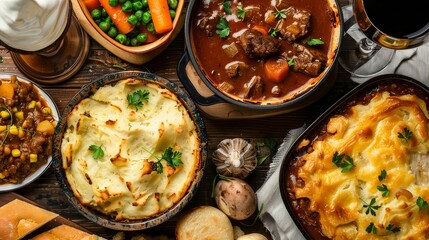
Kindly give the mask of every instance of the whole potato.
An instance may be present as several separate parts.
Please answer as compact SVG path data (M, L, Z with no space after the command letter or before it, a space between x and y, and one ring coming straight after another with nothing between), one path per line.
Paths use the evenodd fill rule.
M226 180L221 180L216 184L215 193L215 200L218 207L221 210L228 216L233 219L238 220L243 220L248 218L255 212L257 205L257 198L255 193L249 184L240 179L234 178Z

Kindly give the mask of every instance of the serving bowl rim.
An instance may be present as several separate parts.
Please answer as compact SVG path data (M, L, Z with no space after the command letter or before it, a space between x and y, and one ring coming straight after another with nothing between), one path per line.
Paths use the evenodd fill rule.
M202 178L207 158L208 141L205 126L201 116L196 106L188 95L176 84L164 78L152 73L137 71L121 71L118 72L106 74L84 85L75 96L73 96L67 104L55 129L52 166L55 172L56 177L63 192L73 207L81 214L93 222L110 229L119 230L142 230L156 226L166 221L180 212L191 199L195 195ZM61 146L62 140L67 124L67 117L77 103L90 96L102 86L113 84L129 78L139 79L143 82L153 83L168 89L177 96L187 110L193 121L197 129L200 142L200 154L199 165L195 172L195 176L183 197L171 207L151 217L142 219L117 221L108 216L80 203L80 201L75 197L73 192L68 183L62 164Z
M10 78L12 76L16 76L18 81L20 81L33 84L33 85L38 91L39 96L45 100L47 105L51 108L53 117L55 122L59 122L60 114L58 107L55 102L51 95L37 83L23 76L14 73L2 72L0 75L0 79ZM7 192L17 190L26 186L38 179L41 176L48 170L52 163L53 155L51 154L46 163L43 165L36 171L25 178L22 182L13 184L12 183L0 185L0 192Z
M363 83L355 87L334 103L318 117L296 138L288 149L283 158L280 165L279 179L278 183L283 204L286 208L288 213L297 227L307 240L313 239L306 229L302 221L295 213L288 196L288 191L285 183L287 179L290 166L291 157L295 152L295 150L304 138L310 135L325 124L323 123L336 112L342 108L348 103L367 90L374 90L381 84L398 83L411 85L429 94L429 87L418 81L410 77L399 74L384 74L369 79Z
M245 100L238 100L238 97L233 98L217 88L206 76L200 65L194 52L191 33L195 9L200 1L196 0L191 0L189 3L186 14L184 28L184 33L186 49L185 55L187 54L197 74L207 87L223 100L235 105L246 108L264 110L273 110L287 108L292 108L301 103L306 101L310 101L315 92L324 87L323 83L327 81L334 70L336 65L343 36L344 27L343 14L340 6L339 0L326 0L331 3L335 3L336 11L334 11L338 17L338 32L336 49L328 51L334 53L331 64L325 68L323 75L320 78L315 84L291 99L285 101L281 100L279 103L271 104L260 104Z
M78 4L78 5L82 12L85 18L101 37L107 41L118 49L134 54L142 54L150 52L159 48L168 42L168 41L173 35L175 28L179 26L179 21L182 16L182 12L184 8L185 0L178 0L178 4L176 10L176 15L173 21L173 26L172 30L164 34L158 39L151 43L145 44L138 46L128 46L121 44L101 30L92 18L90 13L86 6L85 7L84 1L79 0L75 0Z

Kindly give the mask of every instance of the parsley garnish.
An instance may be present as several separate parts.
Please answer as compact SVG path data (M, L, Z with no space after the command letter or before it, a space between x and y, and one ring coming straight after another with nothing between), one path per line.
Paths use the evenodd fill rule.
M232 12L230 8L231 4L231 3L230 1L226 1L224 0L221 4L223 7L224 11L228 14L232 14Z
M244 19L245 17L246 12L247 12L240 3L237 8L238 10L236 14L236 16L240 19Z
M377 189L382 192L382 196L385 197L387 197L390 193L390 191L385 184L382 184L382 186L377 186Z
M268 157L272 156L276 150L277 144L277 143L274 139L270 138L267 138L261 143L262 142L256 143L257 148L258 147L266 147L269 149L269 153L268 154L258 155L257 158L257 165L261 165Z
M387 174L386 170L384 169L380 172L380 176L379 174L378 178L380 182L386 178Z
M386 229L394 233L396 233L400 231L400 227L396 227L392 224L389 224Z
M101 146L91 145L89 148L89 150L93 152L93 155L92 155L94 159L98 159L103 157L104 156L104 152Z
M275 28L269 28L268 33L269 35L273 37L277 37L277 35L279 31Z
M312 46L319 45L323 45L324 43L322 39L320 38L313 38L309 39L306 43L307 45Z
M285 19L286 17L286 12L283 10L278 10L276 7L276 12L274 14L275 18L280 19Z
M219 22L216 26L217 29L216 32L221 38L225 38L225 37L229 36L230 32L230 28L229 27L228 22L224 17L220 17Z
M170 166L174 169L180 165L184 163L181 160L182 153L177 151L173 151L172 147L168 147L164 152L162 155L160 160L164 159L167 163Z
M148 101L149 97L149 91L145 90L139 90L127 95L128 104L135 107L136 111L138 111L138 107L139 108L143 106L143 101Z
M350 170L351 170L352 167L355 167L353 160L350 156L344 154L340 154L339 156L338 152L335 152L333 158L332 157L332 162L338 167L342 168L342 171L340 172L344 173ZM346 157L345 158L345 159L342 158Z
M366 229L367 234L368 233L372 233L375 234L377 233L377 229L374 224L375 223L371 222Z
M364 204L363 207L366 208L365 214L367 214L367 216L370 212L372 214L370 215L376 216L376 212L375 211L379 209L382 206L374 205L376 201L375 197L374 199L373 197L368 205L364 200L361 199Z
M427 201L425 201L422 197L421 199L420 195L416 201L416 203L419 208L419 210L422 210L426 208L427 206L428 208L428 204Z
M411 137L413 133L409 129L405 128L402 130L404 130L404 134L403 134L400 132L398 132L398 138L403 139L407 142L408 142L408 141Z
M291 66L293 66L295 62L295 59L294 58L290 58L288 61L288 65Z

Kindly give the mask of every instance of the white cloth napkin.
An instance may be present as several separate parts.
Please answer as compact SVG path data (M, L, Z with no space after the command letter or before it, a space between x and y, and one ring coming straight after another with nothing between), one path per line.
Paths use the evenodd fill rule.
M305 239L298 228L297 228L283 203L280 192L279 185L279 175L281 163L291 145L304 130L305 126L300 127L302 128L293 129L287 134L274 157L267 175L267 179L261 188L258 189L256 193L258 198L258 202L264 205L260 214L260 218L264 225L270 232L274 240L298 240Z
M396 50L391 61L387 67L378 73L370 77L357 77L352 75L351 78L354 82L362 83L373 77L384 74L392 74L392 73L404 75L415 79L429 86L429 43L426 43L416 48L400 50ZM369 62L361 66L361 68L370 69L374 64L374 62L380 61L384 61L385 55L386 52L381 49L378 53L377 52ZM355 24L345 33L348 34L358 41L364 38L365 36L358 28ZM345 22L353 16L352 7L350 5L342 7L343 16Z

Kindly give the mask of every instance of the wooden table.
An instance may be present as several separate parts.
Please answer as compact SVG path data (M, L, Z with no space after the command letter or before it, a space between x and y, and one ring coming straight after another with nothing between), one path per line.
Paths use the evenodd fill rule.
M350 80L350 75L339 67L334 87L323 97L315 103L298 111L265 118L227 121L204 118L209 140L209 157L222 139L239 137L249 140L262 142L264 138L274 138L279 144L288 131L304 124L309 124L337 100L351 89L357 85ZM41 85L52 95L61 112L72 96L85 84L105 74L120 71L118 68L114 68L113 65L118 65L130 70L148 70L177 84L183 86L178 78L176 71L177 64L184 51L184 37L182 31L172 44L160 55L143 66L133 65L126 62L115 56L91 39L90 53L83 68L73 77L65 83L54 85ZM81 215L71 206L57 183L54 172L50 168L39 180L16 192L50 210L62 215L92 232L108 239L115 235L116 231L104 228L90 221ZM209 159L206 165L205 174L196 195L186 209L201 205L215 205L214 199L210 198L212 183L216 173L214 165ZM271 161L267 161L261 165L246 179L256 191L263 183ZM142 231L147 234L165 234L174 238L174 230L177 216L171 220L151 229ZM7 50L0 48L0 55L2 59L0 66L0 71L22 75L15 66ZM246 233L259 232L270 238L269 233L258 220L253 226L248 227L234 221L234 225L240 226ZM131 236L139 232L126 233Z

